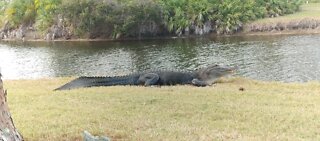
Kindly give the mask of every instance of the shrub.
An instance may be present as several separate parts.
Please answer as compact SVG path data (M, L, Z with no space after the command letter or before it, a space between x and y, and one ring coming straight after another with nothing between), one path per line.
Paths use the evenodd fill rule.
M22 24L32 24L34 21L36 16L36 12L34 2L33 0L13 0L5 11L5 20L9 21L11 27L16 27Z

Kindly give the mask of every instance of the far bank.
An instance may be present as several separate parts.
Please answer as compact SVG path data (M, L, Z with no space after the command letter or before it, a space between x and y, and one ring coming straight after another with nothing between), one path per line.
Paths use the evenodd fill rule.
M285 1L279 0L275 0L271 2L262 0L260 1L222 1L224 2L203 0L193 2L169 0L149 0L143 1L131 0L117 1L113 0L107 1L97 1L79 0L78 2L61 0L51 1L39 1L35 2L31 1L13 0L11 1L5 1L0 3L0 7L2 7L0 25L2 27L0 36L2 39L15 40L80 40L115 40L138 39L165 37L180 37L201 36L213 33L220 35L231 35L242 31L245 24L251 21L268 17L278 17L294 13L299 10L303 1L297 0Z

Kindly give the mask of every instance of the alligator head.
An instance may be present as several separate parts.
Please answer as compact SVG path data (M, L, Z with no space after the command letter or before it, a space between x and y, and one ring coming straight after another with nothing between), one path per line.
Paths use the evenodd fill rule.
M216 65L210 65L210 66L203 68L199 69L195 72L196 74L197 79L204 81L208 84L212 84L213 83L218 79L227 75L229 75L233 73L236 69L236 67L231 67Z

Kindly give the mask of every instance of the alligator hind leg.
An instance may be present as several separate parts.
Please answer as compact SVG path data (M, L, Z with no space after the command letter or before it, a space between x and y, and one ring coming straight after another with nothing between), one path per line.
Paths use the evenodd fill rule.
M144 86L157 85L159 80L159 75L155 73L148 73L141 75L138 80L138 83L141 84L146 85Z

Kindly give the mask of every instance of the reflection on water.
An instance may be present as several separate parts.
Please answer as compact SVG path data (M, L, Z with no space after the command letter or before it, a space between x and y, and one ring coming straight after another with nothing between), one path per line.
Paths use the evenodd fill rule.
M166 69L191 70L211 64L220 64L234 66L238 66L239 69L236 75L262 80L272 80L288 82L303 82L313 80L320 80L320 45L318 43L320 35L296 35L294 36L260 36L256 37L252 36L236 37L220 37L189 39L177 39L111 42L23 42L2 42L0 45L0 66L5 79L23 79L51 77L74 76L92 76L121 75L149 69Z

